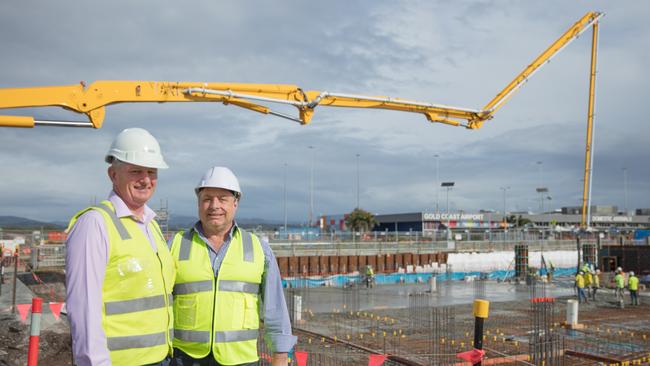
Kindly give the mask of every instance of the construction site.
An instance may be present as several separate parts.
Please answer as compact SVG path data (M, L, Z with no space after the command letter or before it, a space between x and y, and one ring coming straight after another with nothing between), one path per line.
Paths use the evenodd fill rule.
M604 263L603 256L629 268L647 268L650 247L582 239L578 254L575 241L484 242L482 246L492 248L487 251L475 251L476 243L459 243L457 250L445 250L446 242L366 242L360 243L296 242L271 241L282 276L293 330L299 340L294 351L307 355L307 365L344 366L383 361L385 365L459 365L472 364L456 356L473 349L476 333L473 305L476 300L489 301L489 311L482 332L483 365L641 365L650 363L650 297L643 284L640 293L640 306L630 306L627 291L621 300L614 293L613 273L605 271L599 274L601 286L587 302L578 304L574 278L578 257L584 263ZM64 245L46 244L38 246L26 245L18 260L17 295L13 291L13 269L17 263L5 260L5 278L0 298L2 302L2 365L21 365L26 363L29 320L21 321L19 314L10 312L14 295L18 304L28 304L32 297L40 296L45 303L62 303L65 299L65 277L62 270ZM60 319L56 319L52 310L44 306L41 330L42 363L48 365L72 365L70 337L64 309ZM270 357L260 336L261 365L270 364ZM371 265L376 272L371 281L363 273ZM479 265L471 262L478 256L491 259ZM552 261L553 269L545 267Z
M650 365L650 255L649 235L637 241L629 235L644 231L650 223L650 211L643 209L628 218L627 169L624 213L614 208L611 216L597 215L592 201L594 116L599 26L605 13L590 10L576 21L482 108L465 108L391 97L308 90L289 84L101 80L61 86L0 88L0 109L28 110L20 115L0 115L1 128L79 127L101 129L108 114L105 107L123 103L165 103L186 102L217 103L308 125L316 113L326 107L386 110L425 117L428 122L473 130L481 129L538 71L581 35L591 38L585 142L576 143L585 161L580 170L580 207L576 207L570 220L556 211L544 211L544 202L551 200L548 188L541 184L541 161L538 160L540 213L507 212L506 193L512 186L502 185L503 210L468 215L459 207L453 215L449 205L449 193L456 182L436 180L436 192L446 188L447 206L443 216L438 200L430 214L419 213L416 231L406 225L411 214L387 214L384 222L358 227L326 227L326 217L314 218L314 159L312 150L310 185L310 207L305 230L316 235L292 236L287 230L287 166L284 162L284 229L266 231L257 225L245 229L267 241L274 253L293 331L299 340L289 355L291 365L306 366L434 366L501 365L570 366L604 365L609 366ZM66 306L66 234L64 229L24 232L11 228L0 228L2 247L0 251L0 366L40 365L74 365L72 338ZM86 120L39 117L39 107L60 107ZM261 323L257 346L261 365L271 365L273 352L267 348ZM178 228L168 228L166 207L158 212L160 239L170 241ZM356 207L359 211L359 157L356 153ZM238 182L233 199L236 205L242 194ZM638 304L630 295L638 293ZM267 104L281 106L272 110Z

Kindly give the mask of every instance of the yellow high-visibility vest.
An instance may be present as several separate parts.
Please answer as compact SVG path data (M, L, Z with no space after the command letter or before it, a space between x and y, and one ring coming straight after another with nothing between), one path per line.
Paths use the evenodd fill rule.
M69 229L85 211L96 210L102 215L108 235L109 255L102 290L102 323L111 360L114 365L141 365L159 362L172 352L173 324L172 292L175 275L175 264L158 225L153 219L147 226L154 235L157 253L153 251L146 236L131 217L118 218L110 201L103 201L98 206L87 208L77 213L70 221Z
M628 280L628 284L629 290L638 290L638 285L639 281L638 277L634 276L630 276Z
M578 288L584 288L585 286L585 281L583 276L579 274L575 277L576 284Z
M193 358L199 359L207 356L211 351L216 361L223 365L233 365L255 362L259 359L257 351L257 342L259 331L259 302L260 286L264 269L264 254L259 240L256 236L241 229L236 228L216 278L211 264L207 245L194 230L177 233L172 243L171 252L177 264L178 273L174 289L174 347L178 348Z

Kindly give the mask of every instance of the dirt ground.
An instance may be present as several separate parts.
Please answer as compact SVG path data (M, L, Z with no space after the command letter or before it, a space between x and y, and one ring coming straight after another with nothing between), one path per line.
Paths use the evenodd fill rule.
M4 314L0 316L0 346L0 365L5 366L21 366L27 364L27 360L30 330L29 325L18 320L11 314ZM39 365L57 366L72 365L71 356L71 343L69 333L59 333L47 330L42 332L39 342Z

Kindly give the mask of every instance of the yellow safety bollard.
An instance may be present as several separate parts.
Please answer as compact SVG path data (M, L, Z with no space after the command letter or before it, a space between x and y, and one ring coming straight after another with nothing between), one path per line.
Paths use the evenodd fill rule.
M483 346L483 341L484 337L483 332L484 320L488 317L489 307L489 302L485 300L478 300L478 299L474 301L473 308L473 313L475 318L474 341L474 348L478 350L482 350ZM475 365L481 366L481 362L479 362Z

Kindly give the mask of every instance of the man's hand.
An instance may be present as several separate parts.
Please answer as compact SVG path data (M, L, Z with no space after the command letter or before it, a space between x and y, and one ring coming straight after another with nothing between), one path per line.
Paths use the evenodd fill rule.
M272 358L272 366L287 366L288 364L288 354L286 353L273 353Z

